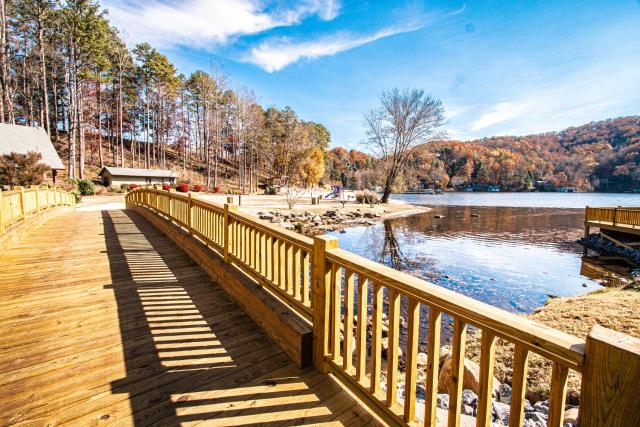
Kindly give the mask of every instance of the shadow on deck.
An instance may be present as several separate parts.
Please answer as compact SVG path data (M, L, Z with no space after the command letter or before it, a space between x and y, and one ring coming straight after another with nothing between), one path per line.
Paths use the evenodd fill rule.
M135 212L119 210L105 210L100 212L69 214L65 221L93 221L89 231L95 233L98 222L102 222L111 283L94 293L101 302L109 298L111 313L117 312L122 357L110 358L111 363L124 363L124 367L98 366L93 362L75 367L66 375L75 375L76 388L67 387L64 374L57 371L50 378L59 378L61 386L31 393L39 402L29 402L16 396L1 412L12 407L1 419L10 423L34 422L82 425L99 423L142 426L154 424L169 426L202 424L207 425L290 425L323 424L362 425L376 422L374 418L328 376L311 369L298 369L288 358L210 277L179 248L154 227ZM73 340L73 352L80 355L96 350L92 341L84 337L82 327L65 333L66 339L47 344L55 355L57 346L67 348ZM67 274L76 274L83 269L99 268L73 253L73 268ZM34 387L46 381L35 382L26 374L12 379L12 388ZM40 377L60 367L48 359L48 366L33 364ZM81 286L74 285L65 292L65 299L73 298L73 288L86 295ZM110 318L95 328L116 328L112 313ZM0 363L0 386L8 380ZM33 302L49 308L47 300L40 295L41 302ZM54 308L58 301L51 295L50 304ZM37 319L31 323L37 331ZM112 307L114 296L117 309Z

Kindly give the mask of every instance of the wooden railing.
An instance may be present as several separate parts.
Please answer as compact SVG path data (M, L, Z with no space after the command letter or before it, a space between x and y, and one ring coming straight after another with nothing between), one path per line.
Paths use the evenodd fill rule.
M133 190L127 194L127 203L133 203L152 209L174 221L224 255L226 261L233 262L297 309L302 316L311 321L312 315L311 289L311 257L313 250L313 240L237 211L237 206L227 204L223 206L198 200L191 192L188 196L168 191L146 188Z
M616 226L636 228L640 227L640 207L587 207L585 214L585 221L592 222L609 224Z
M0 233L2 233L6 228L23 220L41 211L57 206L71 206L75 205L75 197L71 194L63 190L55 188L39 187L34 186L27 189L20 187L16 187L11 191L0 191Z
M449 387L448 426L457 426L460 422L467 332L472 328L481 331L480 373L477 426L489 426L491 422L496 340L501 339L513 345L513 370L509 425L513 427L523 424L529 355L535 353L550 361L552 368L549 402L548 426L563 426L568 374L570 370L582 373L582 395L580 413L586 415L580 426L625 425L639 419L638 410L618 412L611 409L636 406L634 389L640 378L640 341L625 336L607 341L607 335L599 330L585 340L529 320L371 261L339 248L337 239L318 235L312 240L237 211L234 205L216 205L174 193L146 188L134 190L127 195L127 204L146 207L183 227L224 255L225 261L237 266L280 296L303 316L312 320L314 345L314 365L322 373L330 372L390 425L435 425L442 324L446 321L452 323L452 375ZM419 343L427 346L424 422L416 418L416 394ZM400 336L406 336L404 373L398 370ZM388 331L386 356L383 360L383 329ZM398 396L397 385L404 378L404 398ZM400 311L407 312L406 322L401 322ZM607 358L608 351L616 354L616 358Z

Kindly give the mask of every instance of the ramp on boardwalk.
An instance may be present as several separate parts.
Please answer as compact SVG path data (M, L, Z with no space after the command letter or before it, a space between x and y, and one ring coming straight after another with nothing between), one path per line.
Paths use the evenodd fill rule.
M315 424L360 425L377 423L370 414L328 376L311 369L298 369L218 285L177 246L136 213L120 210L74 212L50 219L29 233L21 243L0 256L0 425L151 425L266 425Z

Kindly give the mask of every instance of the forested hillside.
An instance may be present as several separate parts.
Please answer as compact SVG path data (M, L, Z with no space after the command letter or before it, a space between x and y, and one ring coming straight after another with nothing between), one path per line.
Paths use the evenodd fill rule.
M396 190L416 189L436 184L445 187L464 188L473 184L499 185L503 190L521 190L537 186L547 189L563 187L575 187L581 190L616 191L628 191L640 188L640 116L632 116L595 122L561 131L520 137L502 136L469 141L442 141L426 144L414 150ZM379 184L382 178L376 174L375 160L355 150L349 152L342 148L334 148L328 155L328 176L334 180L341 180L355 186Z
M211 188L232 183L244 191L256 191L258 182L284 181L299 185L316 184L324 172L323 158L330 142L329 132L322 125L302 120L291 108L263 108L255 94L248 88L235 88L229 75L213 65L209 71L198 70L188 76L179 73L168 57L146 42L129 49L121 38L119 30L110 24L108 12L95 0L0 0L0 122L43 127L49 132L67 164L69 178L93 178L102 165L129 167L175 169Z

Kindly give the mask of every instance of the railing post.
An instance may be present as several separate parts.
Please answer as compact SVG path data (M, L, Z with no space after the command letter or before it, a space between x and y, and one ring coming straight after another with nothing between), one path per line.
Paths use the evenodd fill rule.
M25 207L24 189L21 185L20 187L16 187L20 192L20 203L21 209L20 207L21 214L21 218L24 219L26 218Z
M188 219L188 225L189 233L193 235L193 201L192 203L193 198L197 198L197 196L193 195L194 194L190 192L188 196L189 197L188 202L188 216L187 221Z
M325 357L329 352L329 331L330 309L330 298L329 300L331 281L331 268L327 265L326 254L328 250L338 248L339 242L337 238L322 235L314 237L313 254L313 283L312 287L313 325L313 362L316 369L323 373L329 372L325 361Z
M613 212L612 225L614 226L616 225L617 209L618 208L613 208Z
M3 209L2 204L3 206L2 199L2 188L0 188L0 231L1 233L4 229L4 222Z
M640 425L640 412L638 408L637 392L640 381L640 339L635 338L597 325L591 329L586 341L585 358L582 379L579 418L580 427L603 426L635 426Z
M37 186L31 186L31 188L34 192L35 190L36 202L36 209L39 213L40 209L40 206L39 187Z
M233 238L232 221L229 214L238 210L238 206L226 203L224 206L224 245L224 259L226 263L230 263L230 256L229 256L233 243Z

